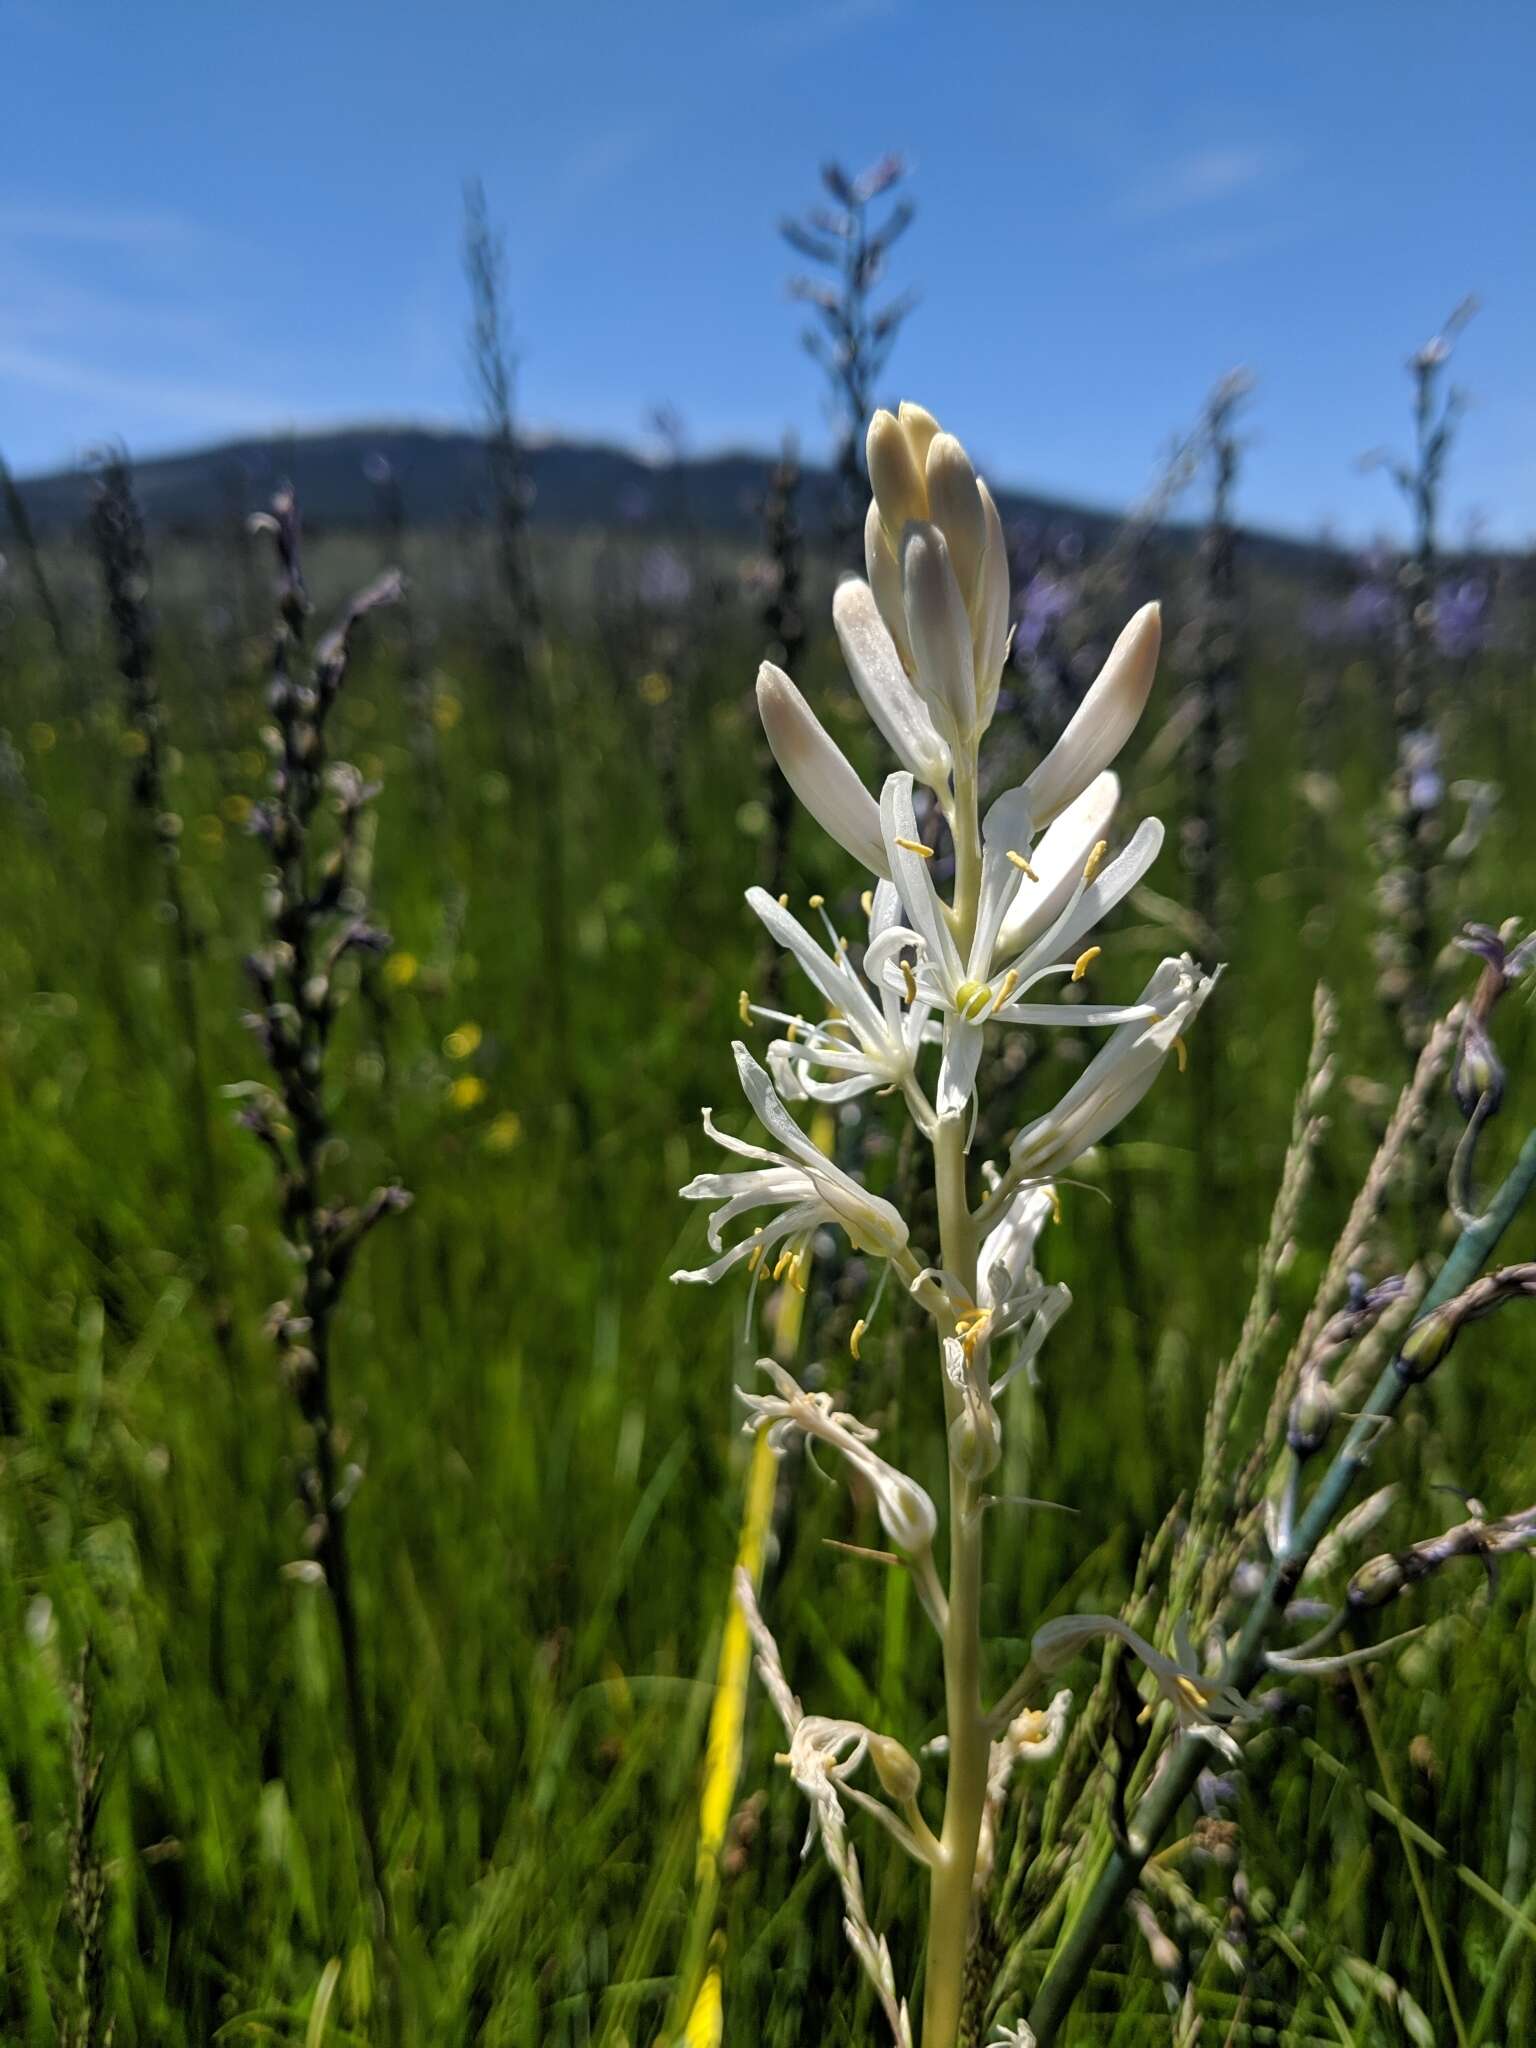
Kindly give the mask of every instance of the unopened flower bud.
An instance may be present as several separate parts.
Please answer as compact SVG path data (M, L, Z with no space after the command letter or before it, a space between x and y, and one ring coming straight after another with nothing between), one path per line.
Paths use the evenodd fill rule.
M1322 1448L1331 1430L1335 1412L1334 1397L1330 1388L1314 1375L1302 1385L1292 1403L1288 1422L1287 1439L1290 1449L1299 1458L1309 1457Z
M909 522L901 541L901 581L908 633L915 660L915 682L941 735L954 747L968 744L978 727L973 651L970 624L943 534L931 522Z
M882 1788L891 1799L904 1805L915 1798L921 1784L921 1767L902 1744L889 1736L876 1733L869 1737L869 1756Z
M954 573L968 611L972 613L987 540L986 521L975 472L961 443L951 434L940 432L934 437L927 454L926 485L931 517L945 537Z
M867 434L866 457L872 492L887 534L896 541L908 523L928 518L929 510L926 482L907 433L896 416L882 409L874 414Z
M1486 1097L1486 1114L1491 1115L1501 1106L1506 1073L1488 1032L1478 1020L1469 1019L1461 1041L1453 1075L1453 1089L1458 1107L1464 1118L1470 1119Z
M1352 1609L1363 1610L1385 1605L1398 1595L1407 1583L1407 1576L1400 1561L1390 1553L1384 1553L1368 1561L1357 1570L1349 1582L1346 1594L1347 1603Z
M1443 1362L1459 1332L1459 1323L1450 1303L1424 1314L1403 1337L1395 1359L1396 1369L1403 1380L1411 1384L1421 1383Z
M865 557L867 578L880 615L895 645L907 678L911 678L915 665L907 629L899 566L894 549L884 529L878 504L872 501L865 520Z
M940 431L938 421L925 408L911 401L902 401L898 408L898 419L910 443L915 461L920 469L925 469L928 451L934 438Z
M771 663L763 663L758 676L757 697L763 728L777 763L802 804L825 830L873 873L886 877L887 867L877 806L844 754L829 735L792 681Z

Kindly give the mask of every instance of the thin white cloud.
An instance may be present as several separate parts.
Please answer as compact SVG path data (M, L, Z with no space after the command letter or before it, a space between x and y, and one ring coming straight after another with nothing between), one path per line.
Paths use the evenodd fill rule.
M72 397L90 404L131 408L177 426L234 432L293 418L293 405L273 395L238 388L201 385L178 376L116 371L63 355L0 341L0 382Z
M1195 273L1229 266L1263 255L1280 246L1297 241L1304 231L1297 223L1274 223L1262 226L1177 238L1145 249L1137 268L1143 274Z
M205 240L206 230L184 216L172 212L56 203L48 201L0 200L0 238L14 241L89 244L135 250L157 247L183 247Z
M1295 161L1292 153L1262 145L1209 146L1190 153L1138 180L1124 197L1124 212L1137 218L1166 215L1219 202L1239 192L1271 180Z

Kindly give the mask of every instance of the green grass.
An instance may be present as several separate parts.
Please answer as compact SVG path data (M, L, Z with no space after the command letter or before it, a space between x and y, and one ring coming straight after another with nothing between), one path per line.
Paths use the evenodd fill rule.
M741 1501L742 1289L674 1290L668 1270L696 1260L703 1227L674 1190L706 1160L699 1104L739 1117L727 1046L759 949L740 892L761 873L766 773L750 710L755 634L729 612L631 663L572 637L554 655L563 762L564 985L551 985L541 894L548 807L485 635L453 633L435 645L442 807L415 762L394 643L376 635L338 711L341 750L381 773L374 893L398 953L346 1010L334 1044L335 1186L356 1194L398 1174L417 1202L369 1240L338 1325L336 1395L363 1478L350 1515L408 2039L558 2047L655 2039L688 1937L699 1764ZM208 1094L190 1086L153 851L133 810L114 677L93 651L63 677L22 625L3 658L4 712L28 785L0 810L0 2036L36 2048L62 2039L76 1966L68 1871L70 1685L85 1641L101 1752L111 2000L118 2046L379 2039L370 1912L359 1888L339 1673L326 1594L283 1568L306 1556L295 1415L261 1325L287 1284L267 1164L216 1088L259 1075L259 1050L240 1025L243 953L257 941L260 850L236 821L259 787L260 647L236 676L185 620L162 661ZM1403 1066L1373 995L1370 812L1391 751L1387 714L1366 671L1344 674L1324 734L1330 806L1300 801L1302 659L1262 655L1244 677L1245 753L1228 778L1229 970L1190 1047L1197 1073L1159 1088L1099 1169L1112 1205L1072 1190L1047 1265L1077 1299L1046 1353L1039 1393L1012 1392L1006 1481L1078 1512L997 1517L985 1610L999 1684L1052 1604L1123 1596L1142 1539L1194 1479L1207 1389L1240 1324L1305 1058L1313 981L1328 977L1344 1013L1334 1130L1281 1306L1295 1323ZM1384 1971L1450 2040L1422 1917L1355 1693L1347 1682L1293 1687L1301 1705L1253 1738L1239 1806L1252 1979L1238 2040L1400 2042L1412 2013L1363 1992L1355 1957ZM1536 1968L1530 1925L1497 1910L1457 1865L1528 1914L1536 1775L1528 1568L1517 1562L1485 1603L1470 1568L1416 1595L1412 1617L1446 1619L1371 1683L1403 1810L1446 1851L1423 1864L1464 2012L1485 2044L1531 2038ZM726 2041L861 2043L879 2038L820 1859L798 1862L804 1815L771 1759L778 1735L756 1700L723 1909ZM807 1706L877 1719L914 1748L937 1729L937 1657L900 1582L820 1540L878 1540L871 1504L797 1466L765 1602ZM1386 1543L1442 1527L1449 1480L1503 1512L1536 1496L1526 1328L1509 1316L1472 1332L1378 1455L1405 1490ZM1519 797L1533 752L1521 674L1493 662L1458 681L1449 728L1454 773L1500 778L1510 796L1442 911L1446 922L1536 910ZM869 1276L836 1261L817 1268L805 1344L937 1492L939 1390L917 1323L888 1301L855 1369L845 1349ZM1106 1952L1074 2041L1166 2040L1163 1988L1132 1941ZM869 1896L907 1984L919 1966L919 1887L893 1854L861 1838ZM1499 1021L1512 1086L1488 1153L1507 1156L1536 1110L1524 1001ZM1130 991L1180 936L1134 912L1106 946L1098 986ZM846 915L857 878L809 824L796 830L794 895L821 886ZM875 772L829 646L818 643L807 686ZM1046 1102L1082 1048L1052 1044L1007 1093L1015 1115ZM877 1117L839 1134L843 1153L888 1187L900 1166ZM1243 1991L1214 1963L1201 1973L1207 2042L1225 2041ZM1129 774L1128 810L1180 814L1179 766ZM199 1207L193 1165L198 1116L213 1128L217 1213ZM209 1246L231 1289L230 1340L217 1336ZM1182 1866L1201 1900L1223 1915L1219 1872ZM1383 1272L1410 1240L1400 1208L1382 1239ZM1171 850L1151 881L1174 900L1184 887ZM662 705L636 687L658 665L676 680Z

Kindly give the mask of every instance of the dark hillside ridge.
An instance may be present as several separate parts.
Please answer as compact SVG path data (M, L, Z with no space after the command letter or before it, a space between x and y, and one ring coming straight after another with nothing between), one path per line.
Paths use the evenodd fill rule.
M306 522L315 531L375 526L380 517L379 489L372 479L382 457L398 480L406 520L411 526L449 528L476 520L488 500L485 443L471 432L403 426L364 426L310 434L248 439L134 463L135 481L148 525L160 535L207 536L237 517L263 507L280 481L296 485ZM757 540L774 457L730 451L659 467L617 447L558 440L531 445L524 454L535 522L547 528L674 532L686 526L750 546ZM18 486L39 536L60 538L80 529L89 507L89 473L74 470L23 479ZM1004 521L1072 528L1094 551L1120 528L1120 515L1007 488L996 490ZM1243 536L1250 559L1279 571L1305 571L1331 554L1323 544L1252 532ZM827 531L834 486L830 472L808 465L803 469L803 520L813 541ZM1198 526L1171 522L1162 533L1174 546L1193 546Z

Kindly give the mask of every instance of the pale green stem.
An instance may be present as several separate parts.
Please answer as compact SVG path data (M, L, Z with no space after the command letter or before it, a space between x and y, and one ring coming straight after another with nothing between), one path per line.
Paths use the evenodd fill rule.
M943 1823L932 1865L922 2048L955 2048L960 2027L971 1926L976 1858L986 1795L991 1740L981 1694L982 1501L977 1484L949 1457L949 1584L943 1631L948 1749L948 1771ZM976 1300L978 1236L968 1199L965 1117L941 1120L932 1129L942 1266L967 1299ZM955 852L955 885L950 920L962 958L968 955L977 915L981 862L975 751L956 762L953 807L948 811ZM961 1414L961 1393L943 1377L946 1426L952 1426ZM952 1323L953 1309L940 1322Z

